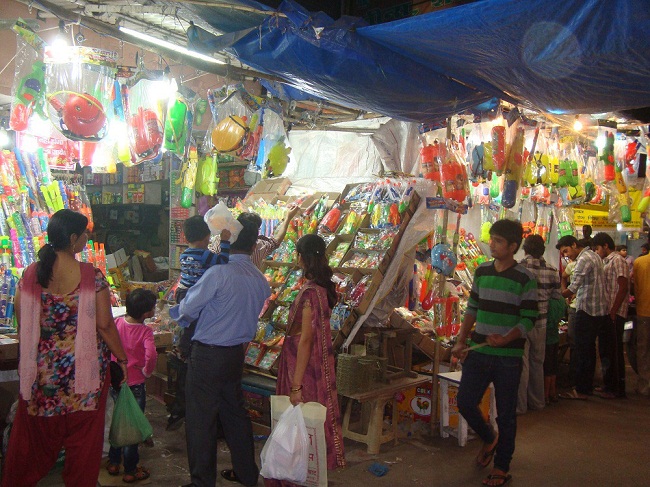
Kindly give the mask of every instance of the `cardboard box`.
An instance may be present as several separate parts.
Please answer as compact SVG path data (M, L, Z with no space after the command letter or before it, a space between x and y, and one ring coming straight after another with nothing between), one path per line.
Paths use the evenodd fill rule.
M154 341L156 348L163 347L170 347L173 343L173 333L168 331L164 332L154 332Z
M434 338L424 335L418 331L417 333L419 339L417 340L414 339L414 345L421 351L426 355L433 360L435 358L436 348L436 342Z
M155 371L156 372L167 375L168 373L168 369L167 367L168 363L168 359L167 352L160 352L162 353L158 353Z
M18 340L14 338L11 338L5 335L0 335L0 360L14 360L18 358L19 344Z
M106 254L106 266L108 270L115 269L122 265L127 263L128 259L127 255L124 249L120 249L112 254Z
M459 414L457 404L458 387L449 383L448 388L449 420L449 427L453 429L457 428L458 424L458 416ZM487 421L489 416L491 388L488 388L485 392L483 397L479 405L479 408L485 420ZM440 391L438 396L440 398Z
M397 407L399 421L405 420L414 421L419 421L428 423L431 421L432 403L432 384L431 381L422 385L408 389L398 394Z
M271 178L262 180L255 184L248 192L244 201L245 202L262 198L266 201L271 202L280 195L284 195L291 184L291 181L287 178Z
M151 376L147 378L145 382L147 394L149 394L153 396L160 401L164 403L168 387L168 379L167 375L158 372L154 372Z

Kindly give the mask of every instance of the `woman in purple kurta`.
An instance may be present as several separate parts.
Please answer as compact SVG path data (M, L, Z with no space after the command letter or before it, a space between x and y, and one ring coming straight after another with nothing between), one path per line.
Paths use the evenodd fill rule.
M327 449L327 469L334 469L345 466L344 452L336 385L334 360L330 324L331 309L337 301L335 284L331 281L332 273L325 256L325 242L317 235L309 234L301 238L296 246L303 273L307 280L301 289L290 310L287 331L279 363L276 391L278 395L288 395L293 405L303 402L318 402L326 407L326 417L324 426ZM289 482L272 479L265 479L265 485L274 487L281 486L285 487L295 485Z

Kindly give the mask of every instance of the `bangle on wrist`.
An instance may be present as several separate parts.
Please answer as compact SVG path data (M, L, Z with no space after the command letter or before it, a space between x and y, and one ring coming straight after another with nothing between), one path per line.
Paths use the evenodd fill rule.
M292 386L290 389L291 392L298 392L302 390L303 386L301 385L299 386Z
M119 364L124 364L124 365L128 364L128 359L126 358L124 359L118 359L117 362Z

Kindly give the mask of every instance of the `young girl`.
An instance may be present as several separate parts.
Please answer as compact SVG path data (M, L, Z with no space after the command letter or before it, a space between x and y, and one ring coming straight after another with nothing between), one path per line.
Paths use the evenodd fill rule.
M152 329L143 323L145 319L153 317L155 312L156 296L151 290L136 289L129 294L126 300L127 315L116 319L116 324L128 361L128 384L140 407L144 412L146 401L145 379L153 374L156 364L157 357ZM107 469L110 475L119 475L122 456L124 460L124 475L122 479L125 483L131 483L149 478L150 474L148 470L138 465L139 461L138 444L118 448L111 447L109 451L109 462ZM117 391L111 390L113 397L117 399Z

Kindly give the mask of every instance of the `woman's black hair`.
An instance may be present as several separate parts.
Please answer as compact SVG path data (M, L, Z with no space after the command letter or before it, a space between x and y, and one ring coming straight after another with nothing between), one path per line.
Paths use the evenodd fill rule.
M300 238L296 245L296 250L302 257L304 264L304 276L309 279L313 280L318 285L326 289L329 307L333 308L337 301L336 286L332 281L333 272L328 263L325 253L326 245L323 239L319 236L315 234L307 234Z
M53 266L57 256L55 251L61 251L69 248L71 244L70 237L74 234L81 236L86 229L88 224L88 220L86 216L78 212L68 209L62 209L53 214L50 220L47 228L48 240L49 243L41 248L38 253L39 261L36 268L37 279L42 288L47 288L52 278Z
M153 291L137 288L128 294L126 300L126 307L127 315L139 322L141 322L143 315L153 310L156 304L157 298Z

